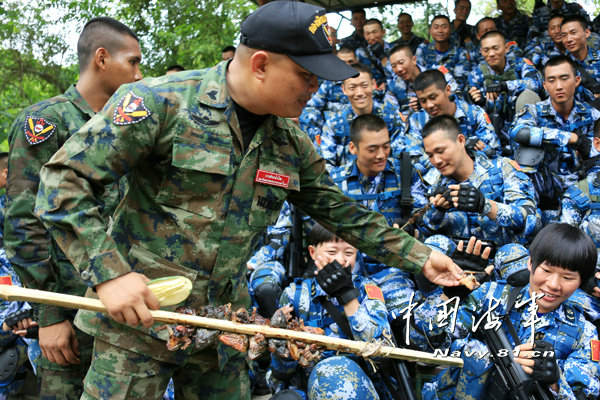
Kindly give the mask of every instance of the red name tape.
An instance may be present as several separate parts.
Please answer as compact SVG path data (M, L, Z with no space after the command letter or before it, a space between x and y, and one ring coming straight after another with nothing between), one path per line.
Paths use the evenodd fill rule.
M255 182L264 184L274 186L285 188L288 188L289 184L290 177L289 176L267 171L259 169L256 174Z

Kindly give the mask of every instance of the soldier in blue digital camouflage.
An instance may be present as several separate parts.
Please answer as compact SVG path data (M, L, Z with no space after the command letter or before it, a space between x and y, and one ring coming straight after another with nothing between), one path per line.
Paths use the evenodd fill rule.
M551 224L541 231L530 246L531 258L524 249L509 256L531 272L526 286L512 286L504 280L486 283L472 292L458 308L455 325L447 322L444 327L441 321L431 317L440 303L425 303L414 310L415 324L430 335L449 333L455 338L450 351L458 351L464 361L463 368L450 368L443 371L423 387L423 399L482 398L513 398L515 391L508 395L508 389L529 391L533 382L549 398L569 399L596 398L600 393L599 370L600 349L597 330L569 300L580 284L593 275L597 257L595 245L581 230L566 224ZM529 383L520 388L506 388L494 367L494 361L482 339L482 331L488 329L503 329L511 348L503 349L505 358L515 349L518 353L510 358L522 368Z
M405 45L398 45L391 49L389 57L390 63L394 76L387 81L387 90L397 98L401 112L407 115L413 111L418 111L420 108L416 94L413 85L415 78L422 72L427 69L423 66L418 66L416 57L409 46ZM446 81L451 89L452 93L456 92L457 88L457 83L452 75L444 65L436 68L443 73Z
M357 255L357 249L317 224L312 230L308 238L310 256L316 267L313 277L295 279L284 291L280 300L281 306L292 306L294 315L303 319L305 325L322 328L328 336L372 342L391 343L391 330L387 320L388 316L381 289L371 280L360 275L355 275L350 272L354 267ZM327 351L316 365L303 368L294 360L284 357L276 352L271 354L271 384L276 390L291 389L301 392L306 392L310 400L339 398L360 400L369 399L390 398L382 382L374 381L359 365L367 367L367 363L361 363L356 356L335 356L335 352ZM349 325L349 331L343 326L346 320ZM298 382L309 382L306 386ZM332 312L331 308L337 311L337 315ZM298 375L305 376L299 379Z
M408 141L407 137L403 134L406 128L404 116L399 112L397 104L389 101L381 103L373 99L373 92L376 85L369 68L361 64L352 66L360 72L358 77L352 77L343 81L342 88L349 100L350 104L345 105L339 112L330 114L323 127L321 135L320 151L327 164L328 170L344 165L354 159L354 155L350 153L348 145L350 141L350 124L357 115L372 114L379 116L386 122L392 143L392 150L394 155L414 147L414 143Z
M552 16L558 14L564 17L581 16L586 20L589 25L590 19L588 14L580 4L574 2L570 3L563 0L548 0L547 4L543 4L539 7L535 7L532 14L532 20L533 24L529 27L528 38L531 39L541 35L545 31Z
M408 136L411 142L418 143L421 156L415 167L424 173L432 166L425 155L422 146L423 141L422 132L423 128L430 118L442 115L453 116L458 122L461 134L469 140L469 147L478 150L484 151L491 157L495 157L501 150L499 141L490 119L486 112L481 107L469 103L457 96L451 94L451 90L440 70L429 70L420 74L415 80L413 86L422 110L412 114L409 119Z
M600 107L597 102L598 97L600 97L600 85L598 82L600 78L600 49L595 49L589 46L588 39L591 34L588 23L583 17L577 16L563 19L561 26L562 39L568 55L575 61L578 73L582 80L581 84L584 94L578 95L578 99L588 102L598 108Z
M541 100L539 95L542 89L541 76L529 59L517 58L507 59L506 54L507 49L504 36L499 31L491 31L482 36L480 48L484 60L474 68L469 76L469 94L475 103L483 107L492 118L495 130L499 137L506 155L510 155L509 138L508 131L515 112L522 108L525 104L533 104Z
M392 74L389 64L388 57L392 45L384 40L385 30L380 20L372 18L366 21L363 27L364 38L367 42L367 46L356 50L356 54L359 62L368 66L371 70L372 75L376 82L378 89L384 89L385 82Z
M95 18L86 24L79 38L78 51L80 77L76 85L71 86L64 94L43 101L27 108L14 120L9 135L10 151L4 243L9 259L25 285L31 288L80 295L85 294L86 286L34 213L35 197L38 189L40 169L67 140L75 132L98 112L121 84L142 79L139 67L141 53L137 37L128 27L110 18ZM82 381L89 366L92 350L92 337L73 327L74 311L55 306L38 305L36 319L40 325L39 341L43 356L40 362L41 392L42 399L79 399L83 390ZM108 190L103 197L103 203L97 211L110 215L118 203L119 190Z
M351 17L351 24L355 29L351 35L340 40L340 47L347 47L355 51L359 48L363 48L367 46L367 43L364 37L363 32L363 28L366 21L366 14L365 10L361 8L357 8L352 10Z
M406 45L410 47L413 54L415 53L417 49L420 44L426 41L426 40L412 32L412 29L414 25L412 17L410 14L403 12L398 15L397 22L397 27L400 34L400 38L395 41L391 43L393 47L402 45L402 46Z
M63 145L41 171L36 210L89 289L86 295L98 297L106 307L109 315L79 310L75 324L95 337L92 363L84 381L84 398L160 398L172 376L176 398L249 399L250 391L245 355L219 344L201 350L192 346L172 352L164 345L169 333L155 325L150 310L160 306L146 284L149 279L183 274L193 282L192 292L183 305L193 308L231 303L233 308L249 306L246 263L267 226L274 224L286 199L332 231L382 263L417 272L421 271L436 284L457 285L461 270L447 257L429 249L399 229L391 228L382 216L353 203L332 182L310 139L289 118L298 116L318 86L317 76L337 82L358 73L333 54L324 9L303 2L273 1L259 8L242 23L240 42L233 59L204 70L188 71L121 86L105 107ZM131 185L114 214L110 231L106 232L106 220L98 213L103 186L126 174Z
M468 75L471 70L471 63L469 55L465 48L450 40L450 21L448 17L444 15L436 15L431 22L429 31L433 41L432 43L424 43L419 45L415 54L417 58L417 63L428 69L436 68L443 65L453 74L458 84L458 90L463 91L467 82Z
M324 122L329 114L340 111L344 104L349 104L348 97L343 93L341 81L335 81L323 80L318 89L308 102L299 118L299 123L302 130L308 134L317 147L320 145L320 137ZM348 47L342 47L335 53L339 58L350 65L358 63L354 50Z
M474 27L466 22L469 16L471 9L471 4L470 0L455 0L455 6L454 10L455 18L451 24L451 36L459 45L463 46L467 43L474 41L475 37Z
M536 206L531 181L515 162L503 157L489 159L479 152L468 153L465 147L466 140L454 118L446 115L432 118L423 129L423 140L425 152L434 168L423 178L429 186L429 201L431 205L418 226L424 235L442 234L452 238L468 238L473 236L480 240L491 242L497 247L514 242L527 243L539 226L539 215L536 211Z
M480 40L487 32L494 31L498 31L495 20L489 17L484 17L478 21L474 28L476 41L466 43L465 47L468 51L472 66L475 67L479 64L484 61L483 57L480 50ZM507 47L506 56L509 59L523 56L523 52L515 40L511 40L506 43L506 49Z
M542 212L542 224L560 219L560 199L566 188L576 184L578 180L577 173L581 166L582 159L597 156L597 151L591 145L593 134L593 122L600 118L600 112L587 104L576 100L574 96L581 79L576 73L574 62L567 56L555 56L545 64L543 85L549 96L547 100L525 106L517 115L512 125L510 132L516 160L530 176L534 184L539 206Z
M510 41L515 40L520 48L525 48L528 30L531 25L531 18L521 13L517 8L515 0L496 0L496 4L501 13L498 17L494 18L497 30L503 33L505 37Z
M548 22L547 29L544 33L530 40L528 45L524 51L526 57L530 59L539 70L542 70L546 62L552 57L566 53L562 40L561 25L564 18L561 14L552 14Z

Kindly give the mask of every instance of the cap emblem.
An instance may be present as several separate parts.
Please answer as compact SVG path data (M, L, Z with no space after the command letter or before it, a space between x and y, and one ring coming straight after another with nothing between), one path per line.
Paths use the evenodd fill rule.
M314 35L318 28L324 24L326 25L327 23L327 19L326 15L317 15L314 20L309 27L309 31Z

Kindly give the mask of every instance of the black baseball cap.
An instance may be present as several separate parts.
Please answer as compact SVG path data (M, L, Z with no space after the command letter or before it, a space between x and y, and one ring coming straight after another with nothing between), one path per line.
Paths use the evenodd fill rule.
M286 55L303 68L323 79L335 81L339 81L359 75L357 71L341 60L333 52L332 41L329 34L325 9L313 5L295 1L273 1L260 7L245 19L241 27L241 38L240 43L251 48L265 50Z

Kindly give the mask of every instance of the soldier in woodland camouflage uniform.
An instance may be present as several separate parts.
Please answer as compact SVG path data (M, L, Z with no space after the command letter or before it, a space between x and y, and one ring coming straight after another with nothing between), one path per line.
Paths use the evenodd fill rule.
M461 270L445 256L428 248L399 230L389 227L383 217L354 204L335 187L307 135L283 117L297 117L317 87L317 79L342 80L357 73L334 55L328 37L325 10L305 3L278 1L264 5L248 17L241 26L241 42L233 59L209 69L185 72L123 86L102 110L74 135L42 170L36 210L88 286L88 296L98 295L111 315L79 311L75 324L95 337L93 361L84 383L84 398L159 398L173 376L176 398L248 399L250 395L245 356L221 345L204 349L190 348L171 352L165 348L166 331L156 331L149 309L157 309L158 301L146 286L147 279L173 275L185 275L195 283L186 304L190 307L231 302L233 307L248 306L249 299L245 276L246 262L264 228L274 223L286 198L350 243L387 264L413 271L423 270L426 276L438 283L456 285ZM127 174L129 189L113 217L112 229L105 234L105 220L97 213L101 186Z
M75 132L99 110L122 83L132 82L142 78L139 68L141 53L137 38L131 30L117 21L107 18L98 18L87 22L78 41L78 52L81 76L79 82L61 95L38 103L24 110L13 123L9 136L10 146L5 235L4 242L8 256L26 286L33 288L77 295L85 294L86 286L59 248L55 244L42 224L34 214L35 196L38 190L40 169L67 140ZM41 361L42 399L78 399L82 391L82 380L88 368L91 357L92 337L72 328L75 312L59 307L40 304L36 320L40 323L40 346L44 356ZM118 193L112 186L110 191L104 194L102 207L107 213L115 207Z

